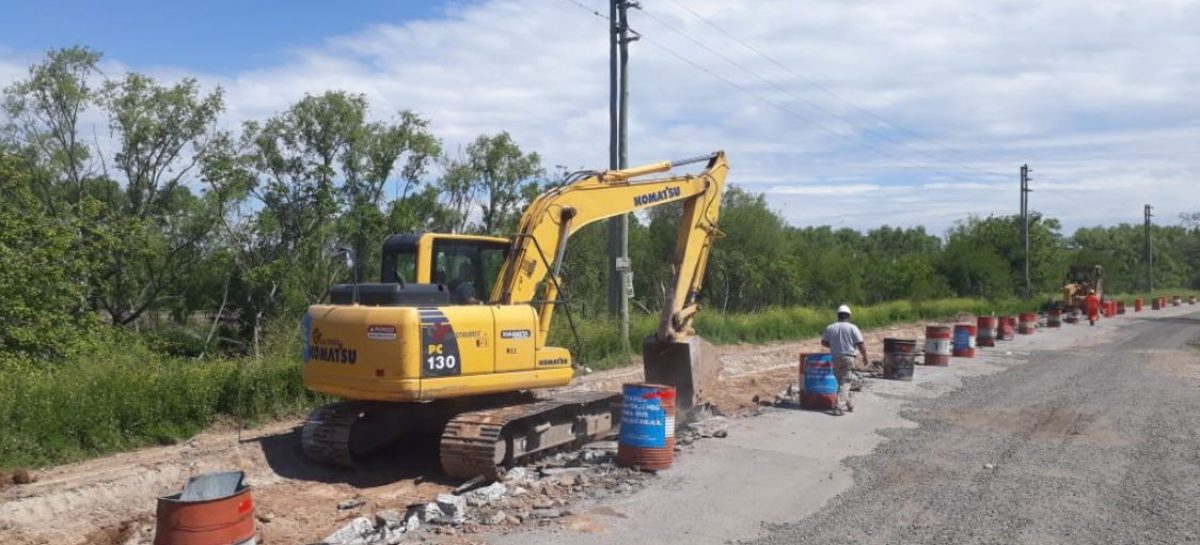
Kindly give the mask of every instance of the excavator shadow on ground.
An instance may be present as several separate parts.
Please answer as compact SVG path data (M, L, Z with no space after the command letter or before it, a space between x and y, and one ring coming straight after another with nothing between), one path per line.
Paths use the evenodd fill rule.
M377 487L405 480L453 485L462 480L445 476L439 463L437 435L413 435L379 449L363 459L356 459L357 467L353 469L335 467L306 459L301 447L300 435L302 427L297 427L289 432L261 437L247 442L259 442L269 467L279 476L291 479L332 484L346 484L359 488Z

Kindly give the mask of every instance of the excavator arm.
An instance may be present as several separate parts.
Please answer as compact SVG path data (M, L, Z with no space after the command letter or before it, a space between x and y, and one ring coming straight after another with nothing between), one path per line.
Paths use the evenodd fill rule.
M679 340L691 335L691 319L698 308L695 301L703 276L712 243L719 233L716 226L728 167L722 151L674 162L667 161L622 170L599 172L541 195L527 209L521 219L508 257L502 267L490 300L499 304L532 304L539 309L539 346L543 345L549 333L560 281L559 272L570 236L588 224L619 215L679 201L684 204L674 254L671 259L674 281L668 292L656 336L665 343ZM708 163L701 173L660 178L646 178L653 174L666 172L675 167L701 162ZM539 287L549 278L539 295Z

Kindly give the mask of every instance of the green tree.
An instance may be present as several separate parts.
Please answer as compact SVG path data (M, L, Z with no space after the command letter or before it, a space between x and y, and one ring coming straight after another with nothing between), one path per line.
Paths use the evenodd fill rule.
M91 80L98 74L97 65L101 57L100 52L81 46L49 50L44 61L30 67L27 78L16 82L4 90L3 110L8 119L5 129L6 137L15 142L21 151L34 159L34 163L45 170L46 176L37 180L43 205L54 210L62 196L55 190L66 189L70 202L77 202L82 198L84 181L88 174L89 147L82 140L78 129L79 117L97 99L97 90L92 87ZM64 179L68 187L62 188L59 179Z

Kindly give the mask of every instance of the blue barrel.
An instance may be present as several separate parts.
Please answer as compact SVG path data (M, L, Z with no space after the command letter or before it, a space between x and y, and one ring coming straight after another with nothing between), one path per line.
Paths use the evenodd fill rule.
M803 407L810 409L821 410L833 408L837 401L838 385L833 366L833 358L831 354L806 354L802 356L803 368L803 390L801 396L801 403Z
M837 394L838 386L834 372L832 354L807 354L804 360L804 392L812 394Z
M642 469L659 470L668 468L672 464L675 442L676 391L673 387L654 384L635 383L623 385L623 399L617 457L618 464L627 467L637 467Z

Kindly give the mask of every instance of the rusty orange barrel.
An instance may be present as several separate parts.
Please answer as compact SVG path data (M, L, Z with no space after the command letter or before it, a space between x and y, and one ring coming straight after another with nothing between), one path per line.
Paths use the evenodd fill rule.
M927 365L940 366L949 366L952 350L952 345L953 331L951 326L947 325L928 325L926 328L925 359L924 363Z
M1116 313L1120 315L1126 313L1126 306L1124 301L1116 301Z
M1134 303L1134 312L1142 312L1144 303L1142 298L1135 298Z
M180 493L158 498L154 545L239 545L255 543L256 535L253 503L250 487L242 482L243 472L227 472L202 475L191 479Z
M1110 300L1107 302L1108 308L1108 316L1111 317L1115 316L1117 313L1117 302L1114 300Z
M616 461L619 465L651 470L668 469L672 465L675 439L676 391L672 386L643 383L632 383L623 385L623 403Z
M1016 318L1009 316L1003 316L999 318L999 323L998 340L1009 341L1014 340L1015 336Z
M908 339L884 338L883 343L884 358L883 369L883 377L887 379L910 381L913 379L915 358L917 353L917 341Z
M1047 310L1047 327L1062 327L1061 309L1056 308L1052 308Z
M1160 310L1162 307L1162 298L1158 297L1154 297L1156 298L1152 298L1152 303L1151 310Z
M834 370L833 355L826 353L800 354L800 381L802 385L801 404L803 408L815 410L824 410L836 407L839 386Z
M1024 335L1032 334L1035 332L1038 315L1034 312L1025 312L1018 315L1018 333Z
M976 345L982 347L991 347L995 346L995 341L997 334L997 318L989 316L981 316L977 318L977 330Z
M976 342L977 326L973 324L955 324L953 334L953 343L952 354L955 357L974 358L976 350Z

